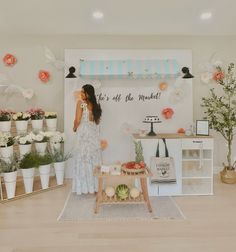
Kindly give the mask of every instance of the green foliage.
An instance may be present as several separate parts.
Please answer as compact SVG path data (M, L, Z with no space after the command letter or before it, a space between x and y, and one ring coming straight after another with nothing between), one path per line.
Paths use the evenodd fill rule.
M17 171L18 167L19 169L19 164L18 160L16 156L14 156L10 158L9 161L8 161L1 159L0 160L0 172L4 173L8 173L12 172Z
M62 162L66 161L73 156L70 155L72 154L66 154L62 151L61 150L59 151L53 151L55 152L51 154L52 158L52 160L54 163L58 162Z
M39 155L39 163L37 163L41 166L42 165L47 165L52 163L53 162L52 155L48 152L44 155Z
M40 156L35 152L31 152L23 156L23 158L21 160L19 165L21 169L27 169L32 168L40 166L39 165Z
M234 132L236 125L236 102L235 98L236 92L236 81L233 70L235 65L232 62L228 67L226 73L221 67L217 67L217 71L224 73L224 78L221 78L215 81L222 87L223 95L219 96L215 93L214 88L210 90L210 96L206 98L206 97L202 98L202 105L205 109L205 115L207 116L204 118L209 120L209 126L221 134L227 142L228 146L227 163L228 161L227 168L229 169L233 169L231 159L231 151L232 143L235 132Z
M136 153L135 160L138 164L139 163L142 161L144 161L143 152L142 144L141 141L134 141L135 147L135 155Z

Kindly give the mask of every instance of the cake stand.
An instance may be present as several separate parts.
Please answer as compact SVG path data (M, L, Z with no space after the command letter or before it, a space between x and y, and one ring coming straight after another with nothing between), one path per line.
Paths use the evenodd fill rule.
M161 123L161 121L157 121L151 122L153 121L147 122L149 121L143 121L143 123L151 123L151 127L150 132L146 135L151 136L156 136L157 135L153 130L153 123Z

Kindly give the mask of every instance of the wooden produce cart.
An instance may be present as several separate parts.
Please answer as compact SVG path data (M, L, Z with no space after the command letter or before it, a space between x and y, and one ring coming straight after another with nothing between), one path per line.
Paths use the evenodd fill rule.
M99 166L94 169L94 174L98 179L98 192L96 198L96 204L94 212L98 213L100 205L105 204L137 204L142 203L146 204L149 211L150 212L152 212L152 208L150 203L149 194L148 196L147 181L148 177L151 177L152 175L151 171L147 168L144 168L142 173L138 173L132 172L127 173L122 171L120 175L115 175L108 173L103 173L101 172L101 168ZM140 195L136 198L134 199L129 196L127 199L123 200L118 197L115 195L112 197L108 197L103 190L103 182L110 179L115 177L120 180L129 178L130 179L138 179L140 180L141 190Z

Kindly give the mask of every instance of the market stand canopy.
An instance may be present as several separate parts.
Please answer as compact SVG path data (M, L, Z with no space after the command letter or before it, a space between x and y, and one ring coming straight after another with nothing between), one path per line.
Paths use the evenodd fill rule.
M80 68L79 73L82 78L95 79L156 79L164 79L175 78L180 75L180 68L176 59L168 59L160 60L162 59L146 60L129 60L131 59L125 60L88 60L80 59Z

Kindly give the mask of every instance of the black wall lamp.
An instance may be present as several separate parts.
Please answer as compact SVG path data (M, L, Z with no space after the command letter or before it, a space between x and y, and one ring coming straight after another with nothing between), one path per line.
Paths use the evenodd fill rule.
M194 78L194 77L190 72L188 67L183 67L182 70L183 75L184 74L182 78L187 79Z

